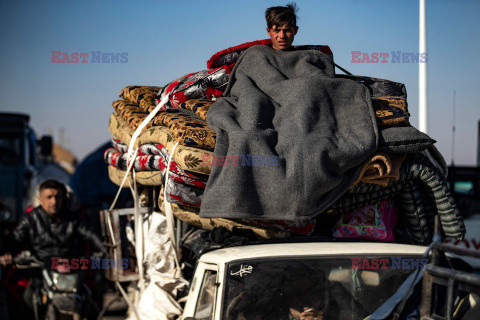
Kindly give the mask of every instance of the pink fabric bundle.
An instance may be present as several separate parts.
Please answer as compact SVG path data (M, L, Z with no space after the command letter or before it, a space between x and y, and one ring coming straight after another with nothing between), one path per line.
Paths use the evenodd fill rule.
M366 239L388 242L391 242L395 240L394 235L394 230L397 220L397 209L394 205L392 199L386 199L370 205L344 213L337 222L332 237L337 238Z

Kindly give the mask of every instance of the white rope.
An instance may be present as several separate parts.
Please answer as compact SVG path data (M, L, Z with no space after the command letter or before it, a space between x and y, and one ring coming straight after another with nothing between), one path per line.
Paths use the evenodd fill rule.
M131 171L134 164L134 161L132 161L128 166L128 167L125 174L121 184L114 199L109 209L110 211L114 208L120 194L130 171ZM134 157L136 157L138 152L138 148L136 151L135 149Z
M134 162L133 160L128 167L126 173L124 177L117 193L109 209L110 212L114 209L115 206L121 191L128 175L133 166ZM114 245L114 250L115 250L119 249L115 246L117 246L113 229L111 218L109 212L107 215L107 224L110 235L112 242L113 247ZM138 152L138 148L135 152L134 156L135 158Z
M114 233L111 220L110 213L110 211L107 215L107 223L110 234L112 240L112 244L114 247L114 251L116 248L116 242Z
M137 191L135 177L135 170L132 170L139 149L134 149L134 147L136 140L144 128L167 102L169 99L170 94L167 94L154 109L137 128L132 136L127 152L127 170L118 191L114 200L109 210L113 210L130 171L132 171L134 183L133 189L130 181L129 180L130 186L134 200L135 216L135 233L136 251L138 264L139 278L139 284L142 293L143 289L144 280L143 269L143 252L138 252L140 249L143 250L143 219L140 219L140 217L137 196ZM121 286L118 282L115 283L129 305L133 310L137 319L140 320L139 316L135 307L131 302ZM142 241L138 241L137 235L142 237Z
M121 285L118 281L115 281L115 283L117 287L120 292L131 309L132 309L137 320L140 320L140 318L136 308L131 302L127 294L124 290Z
M135 251L137 258L137 264L139 275L139 279L138 286L140 289L140 294L142 294L145 288L144 271L143 262L144 244L143 221L143 217L140 213L139 201L138 196L138 191L135 176L135 172L134 170L133 189L134 202L135 224L135 233L134 231L135 239Z
M138 148L133 150L136 140L144 128L152 119L158 112L168 101L170 94L167 94L160 102L155 108L142 122L135 131L132 137L129 145L127 151L127 164L128 168L120 186L116 196L110 208L111 211L114 208L119 196L127 177L133 166L138 152Z
M167 200L167 192L168 182L170 178L170 164L174 154L176 148L178 144L178 141L174 146L169 156L168 160L165 180L164 195L164 206L167 223L167 229L172 243L175 249L174 252L174 257L177 268L181 267L180 266L177 255L178 251L178 246L175 235L175 224L173 214L173 210L171 204Z
M130 157L132 156L136 139L137 139L143 129L152 119L158 112L168 101L170 94L167 94L160 102L155 108L144 120L138 127L132 136L129 146L127 150L127 161L131 161Z

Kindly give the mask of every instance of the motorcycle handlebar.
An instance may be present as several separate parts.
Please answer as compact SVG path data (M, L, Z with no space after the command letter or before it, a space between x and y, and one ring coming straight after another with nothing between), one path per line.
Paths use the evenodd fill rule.
M33 256L24 257L24 256L13 257L13 262L17 268L22 269L39 268L41 268L45 265L39 260Z
M14 257L12 258L12 262L17 268L22 269L43 268L45 267L45 263L41 261L37 258L34 256L29 256L19 255L21 256ZM94 253L90 256L82 256L78 258L81 259L87 259L91 260L97 258L101 258L103 257L103 253Z

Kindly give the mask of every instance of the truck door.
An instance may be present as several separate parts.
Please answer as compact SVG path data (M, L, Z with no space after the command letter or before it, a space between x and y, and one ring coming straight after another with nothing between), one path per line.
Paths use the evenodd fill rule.
M218 285L217 276L218 278L217 265L211 264L200 263L197 267L194 278L192 282L192 286L185 309L184 317L192 317L197 320L207 320L214 319L215 305Z

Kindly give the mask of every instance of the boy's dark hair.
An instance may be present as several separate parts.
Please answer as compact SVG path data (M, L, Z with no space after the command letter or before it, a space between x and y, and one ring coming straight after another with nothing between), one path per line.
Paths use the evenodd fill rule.
M297 26L296 22L297 18L296 12L298 11L298 6L293 1L285 6L278 6L267 8L265 14L265 18L267 22L267 28L271 28L274 26L281 26L285 25L289 27L293 27Z
M50 179L52 180L47 180L41 183L39 187L39 192L41 193L43 190L48 189L55 189L61 191L63 197L66 197L66 189L65 185L56 180Z

